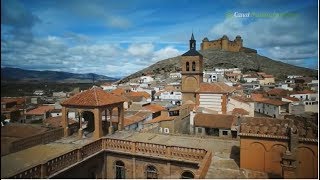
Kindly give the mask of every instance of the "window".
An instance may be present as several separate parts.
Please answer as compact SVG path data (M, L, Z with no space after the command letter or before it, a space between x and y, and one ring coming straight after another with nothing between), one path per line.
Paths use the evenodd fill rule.
M223 136L224 135L228 135L228 131L222 131Z
M202 128L198 128L198 133L202 133Z
M189 62L186 62L186 71L189 71Z
M121 161L116 161L115 165L116 173L116 177L114 178L119 179L125 179L125 166L123 162Z
M164 133L169 133L169 128L164 128Z
M157 179L158 177L157 169L153 166L152 165L148 165L146 169L146 178L149 179Z
M194 60L192 63L192 71L195 71L196 70L196 66Z
M189 171L186 171L182 173L181 178L182 179L194 179L194 177L193 173Z

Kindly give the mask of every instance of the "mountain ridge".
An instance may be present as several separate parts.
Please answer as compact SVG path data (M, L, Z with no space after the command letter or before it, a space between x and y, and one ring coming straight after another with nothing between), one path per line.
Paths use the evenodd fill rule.
M233 67L237 67L246 72L251 71L255 71L257 72L262 71L273 75L279 79L284 79L286 75L301 75L306 76L317 77L317 70L301 67L296 66L279 61L274 60L270 58L260 55L256 53L238 52L232 52L220 50L210 49L201 51L200 49L198 52L203 55L204 63L204 70L209 70L215 67L220 67L224 68ZM180 60L182 55L178 56L161 60L143 69L121 79L118 83L124 83L130 81L130 80L149 73L155 74L170 73L177 72L181 70Z
M35 81L62 82L74 82L83 83L92 82L93 78L93 76L95 81L117 81L118 79L119 78L107 77L109 76L100 75L92 73L87 73L83 74L77 73L72 73L61 71L54 71L44 70L46 71L29 70L20 68L4 67L5 68L1 68L1 80L4 81L23 81L30 82Z

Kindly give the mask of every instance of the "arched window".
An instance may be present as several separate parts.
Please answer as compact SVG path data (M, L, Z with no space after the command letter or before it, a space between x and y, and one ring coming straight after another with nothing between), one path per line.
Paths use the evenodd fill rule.
M189 62L186 62L186 71L189 71Z
M116 161L115 166L116 173L116 177L114 178L119 179L125 179L125 164L121 161Z
M184 171L181 176L181 179L194 179L194 176L192 172L188 171Z
M158 177L157 169L153 166L152 165L148 165L146 169L146 178L149 179L157 179Z
M194 60L192 63L192 71L195 71L196 70L196 66Z

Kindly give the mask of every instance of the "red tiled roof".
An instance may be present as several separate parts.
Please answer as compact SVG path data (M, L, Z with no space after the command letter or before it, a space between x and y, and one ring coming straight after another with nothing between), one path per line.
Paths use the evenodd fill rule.
M1 103L4 104L15 102L18 102L14 99L8 98L1 98Z
M196 127L202 127L215 128L219 128L230 129L233 124L237 119L237 117L233 115L212 114L211 114L197 113L194 118L194 123Z
M47 124L53 127L62 127L62 116L55 116L57 117L53 117L45 118L47 119L43 120L43 124L47 125L45 124ZM78 123L77 121L70 119L69 118L68 123L71 124Z
M261 103L273 105L278 106L284 105L289 103L290 102L286 102L274 99L270 99L262 101L261 102Z
M159 116L151 120L144 123L145 124L156 123L164 121L170 121L174 120L174 118L167 115L162 115L160 116Z
M150 94L144 91L140 91L142 92L130 92L125 95L130 96L137 97L141 96L145 98L146 98L146 99L151 97Z
M23 97L3 97L5 98L1 98L1 102L3 102L10 101L8 102L12 101L10 102L16 101L18 105L25 103L26 99Z
M232 96L231 98L241 102L253 102L253 99L241 96Z
M110 92L113 94L118 95L124 95L125 94L125 90L122 88L118 88Z
M258 94L252 93L251 95L251 99L256 102L265 101L263 100L268 100L268 98L265 98L263 94Z
M317 93L311 90L302 90L304 91L299 91L293 94L315 94Z
M200 93L214 93L218 94L223 93L230 93L236 90L234 89L236 88L226 85L228 84L226 84L222 82L217 82L215 83L201 83L200 85L200 89L197 91Z
M249 112L245 110L242 108L234 108L232 112L232 115L249 115Z
M301 101L297 98L288 96L286 97L282 97L284 98L294 102L299 101Z
M130 125L144 120L146 118L143 116L138 115L140 114L134 114L136 115L129 116L124 118L124 126L128 126Z
M61 103L62 106L70 105L71 106L91 106L96 107L108 105L118 103L124 102L124 99L120 96L110 93L108 93L102 90L101 88L97 87L93 87L93 88L77 94L76 95L69 98Z
M27 112L26 111L26 115L42 115L49 111L53 110L54 108L54 106L40 106L38 107Z
M155 104L149 104L151 105L143 106L144 111L145 110L147 110L152 112L153 113L158 112L164 110L165 110L165 108L159 105Z
M286 96L291 93L290 91L278 88L273 88L275 89L272 89L266 92L268 93L266 94L273 95Z

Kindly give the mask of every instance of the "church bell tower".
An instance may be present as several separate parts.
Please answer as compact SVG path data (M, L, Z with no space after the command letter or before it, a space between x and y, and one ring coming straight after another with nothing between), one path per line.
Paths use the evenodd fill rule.
M203 81L203 57L196 49L196 41L194 38L194 36L192 32L191 38L189 42L189 51L188 51L182 55L181 63L182 69L182 86L181 90L182 94L182 102L184 103L189 100L194 101L192 102L196 103L196 94L200 87L200 83L204 82Z

